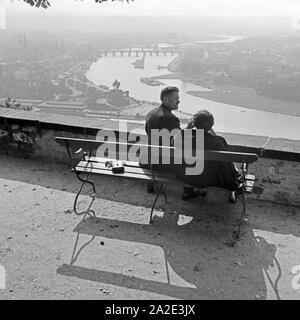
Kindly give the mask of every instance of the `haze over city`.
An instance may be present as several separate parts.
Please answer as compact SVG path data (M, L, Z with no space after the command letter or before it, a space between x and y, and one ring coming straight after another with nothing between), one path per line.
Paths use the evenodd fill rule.
M300 8L299 1L295 0L213 0L208 1L204 0L163 0L136 0L127 2L126 0L122 2L118 1L113 2L109 1L98 4L91 0L80 1L72 0L51 0L51 6L46 10L41 10L37 8L32 8L21 1L14 1L4 0L3 4L6 8L8 12L20 12L33 14L33 11L41 16L55 14L66 14L109 15L146 15L150 16L154 15L186 16L256 16L260 16L264 17L269 16L284 16L291 17L299 12Z
M299 1L273 0L212 0L208 1L190 0L161 0L108 1L98 4L91 0L80 1L70 0L50 0L51 6L46 9L33 7L23 1L2 1L2 24L5 28L1 34L3 40L2 53L3 64L8 63L3 74L2 99L9 95L14 98L43 99L71 104L67 112L61 107L45 107L38 112L80 113L85 116L95 116L100 112L123 112L126 117L144 117L148 109L159 102L159 89L164 85L178 85L182 90L181 111L187 113L186 117L201 105L208 105L215 111L221 130L250 133L252 129L241 124L243 118L256 119L260 114L261 124L257 124L259 134L282 136L284 132L295 139L293 127L298 125L298 118L289 118L290 126L281 131L262 125L264 121L281 123L284 116L296 116L300 115L298 82L299 54L298 39L299 35L297 13L300 9ZM76 102L83 105L80 110L71 105ZM235 126L231 127L231 115L236 119Z
M176 0L155 0L151 1L145 0L137 0L126 2L104 2L97 5L94 1L52 0L51 5L48 9L34 8L20 1L5 1L1 4L6 9L6 27L15 30L19 27L25 29L34 29L38 25L40 30L56 31L61 30L73 30L87 32L132 33L145 33L176 32L200 33L212 32L217 33L224 32L246 34L264 31L296 30L299 28L300 6L299 2L295 0L268 0L264 1L254 0L214 0L210 1L188 0L184 1Z

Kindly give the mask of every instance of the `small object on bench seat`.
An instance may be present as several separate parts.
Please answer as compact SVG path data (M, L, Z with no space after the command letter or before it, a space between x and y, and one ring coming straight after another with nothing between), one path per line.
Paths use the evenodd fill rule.
M125 171L124 164L122 161L117 160L113 160L111 161L107 161L105 165L106 165L107 168L111 168L113 173L123 173Z
M113 161L112 164L112 172L115 173L123 173L125 169L124 170L124 165L122 161Z

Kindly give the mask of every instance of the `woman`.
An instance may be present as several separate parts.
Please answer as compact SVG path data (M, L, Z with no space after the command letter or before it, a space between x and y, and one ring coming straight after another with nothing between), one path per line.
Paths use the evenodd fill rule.
M204 188L212 186L218 186L233 191L237 190L241 182L240 179L240 175L234 164L230 162L212 161L204 160L204 169L201 175L186 175L185 170L188 165L177 166L176 171L176 176L184 181L191 186L198 188ZM214 121L213 115L208 110L201 110L196 113L188 124L187 129L200 129L204 130L204 146L204 150L229 151L227 143L223 137L216 135L213 129ZM192 135L193 139L192 148L198 148L203 147L202 145L196 145L195 130ZM186 188L182 198L188 199L188 188ZM180 134L184 133L185 129Z

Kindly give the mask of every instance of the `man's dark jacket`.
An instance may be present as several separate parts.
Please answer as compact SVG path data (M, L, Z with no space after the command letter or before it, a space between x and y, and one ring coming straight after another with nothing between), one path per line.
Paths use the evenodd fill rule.
M154 109L149 112L146 117L146 122L145 129L148 136L149 138L151 134L151 129L157 129L161 130L164 129L169 129L167 130L171 131L174 129L180 129L180 121L167 107L162 104L161 106Z
M151 144L151 131L152 129L156 129L160 130L165 129L169 130L170 132L175 129L179 129L180 131L180 121L167 107L162 104L161 106L154 109L149 112L146 116L146 121L145 128L148 138L148 144ZM156 165L152 168L157 169L162 169L170 171L174 170L172 165ZM160 139L159 145L162 145L162 140ZM169 147L172 143L172 138L170 142Z

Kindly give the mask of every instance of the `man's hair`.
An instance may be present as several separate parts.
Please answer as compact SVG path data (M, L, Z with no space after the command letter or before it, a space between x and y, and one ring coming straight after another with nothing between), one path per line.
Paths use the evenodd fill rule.
M214 119L213 114L206 110L201 110L197 112L193 117L195 127L198 129L210 130L214 124Z
M163 100L163 98L168 95L172 94L174 92L179 92L179 89L177 87L173 87L167 86L169 87L164 88L161 92L160 98L162 102Z

